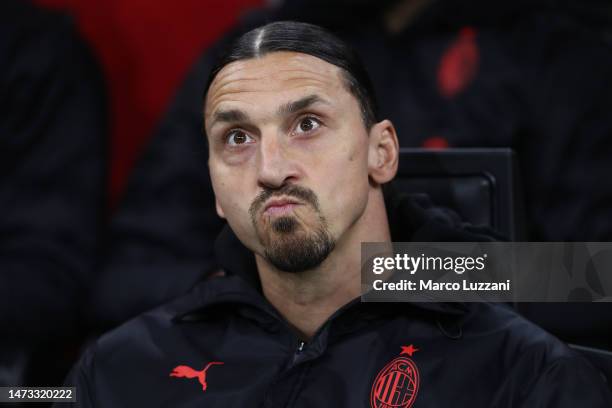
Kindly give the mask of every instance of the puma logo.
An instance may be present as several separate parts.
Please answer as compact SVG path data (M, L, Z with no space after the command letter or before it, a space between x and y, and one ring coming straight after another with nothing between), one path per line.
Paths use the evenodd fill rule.
M207 371L212 365L223 365L223 362L210 362L201 370L196 370L188 366L184 365L180 365L174 368L170 374L170 378L171 377L197 378L202 386L203 391L206 391L207 387L206 377Z

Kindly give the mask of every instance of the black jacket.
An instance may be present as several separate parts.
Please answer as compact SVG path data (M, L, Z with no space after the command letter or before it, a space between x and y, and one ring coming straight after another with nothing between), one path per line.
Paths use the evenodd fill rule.
M80 407L335 407L572 407L609 407L612 402L598 373L559 341L503 306L487 304L361 303L358 298L338 310L318 331L310 342L303 344L287 323L261 294L252 254L242 246L227 227L216 241L218 258L227 275L204 281L186 296L134 319L99 339L82 357L66 384L78 386L77 393ZM405 199L392 205L394 220L395 239L473 241L488 239L475 229L465 228L447 213Z

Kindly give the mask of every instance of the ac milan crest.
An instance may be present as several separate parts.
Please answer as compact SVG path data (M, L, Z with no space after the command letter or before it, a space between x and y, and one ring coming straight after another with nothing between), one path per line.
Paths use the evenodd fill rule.
M418 368L411 358L404 356L406 354L411 357L418 349L411 345L407 346L403 346L400 355L387 364L378 374L374 381L370 395L371 408L411 408L416 399L420 380Z

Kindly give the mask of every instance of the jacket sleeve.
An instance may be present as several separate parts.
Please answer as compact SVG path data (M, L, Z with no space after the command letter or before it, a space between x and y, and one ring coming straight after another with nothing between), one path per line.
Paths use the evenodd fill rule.
M572 357L565 357L553 361L539 377L528 394L523 406L537 408L571 408L575 407L606 408L612 407L612 399L611 392L602 375L587 362L580 358Z

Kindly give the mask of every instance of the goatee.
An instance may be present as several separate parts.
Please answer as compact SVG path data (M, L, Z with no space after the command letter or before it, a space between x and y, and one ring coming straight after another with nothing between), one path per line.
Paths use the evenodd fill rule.
M249 210L253 224L261 243L264 247L264 256L273 266L282 271L296 273L312 269L320 265L334 249L336 243L328 230L327 223L319 208L317 197L312 190L296 185L286 185L276 190L266 189L256 197ZM301 223L297 216L293 215L281 216L271 220L268 232L262 230L257 217L263 204L273 196L283 196L296 198L313 208L317 217L317 225L308 228Z

